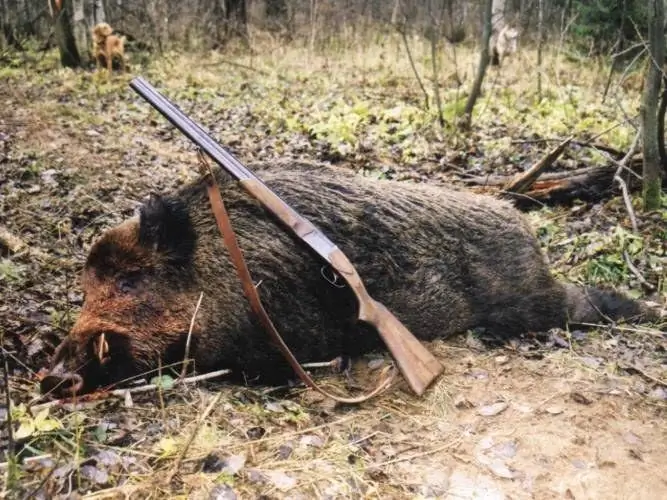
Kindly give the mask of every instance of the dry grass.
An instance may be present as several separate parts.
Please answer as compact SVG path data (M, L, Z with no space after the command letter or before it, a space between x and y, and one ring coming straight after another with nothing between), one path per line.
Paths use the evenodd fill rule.
M431 345L446 367L445 375L423 399L413 397L402 382L380 398L358 407L336 406L305 389L232 387L213 381L135 395L132 401L114 399L49 408L49 430L29 436L26 453L44 456L20 467L19 486L24 494L42 485L50 494L77 491L84 498L215 498L231 498L232 489L239 498L658 498L667 491L661 468L667 445L662 424L666 407L657 379L665 380L665 334L640 330L603 329L582 338L562 332L497 344L483 344L473 335ZM499 70L490 69L471 133L464 137L453 127L440 130L434 110L422 110L423 97L398 37L389 37L384 44L337 53L313 54L309 50L266 45L256 56L207 53L204 57L170 54L142 69L145 76L210 124L220 124L215 134L243 158L271 159L322 154L306 131L321 126L321 140L341 155L343 166L387 161L399 166L398 175L410 178L416 173L433 182L456 182L439 158L461 170L478 167L511 172L539 157L540 149L525 150L511 140L574 134L581 140L607 131L599 140L622 149L629 145L635 132L623 115L636 116L638 94L613 88L605 104L600 99L607 78L605 66L567 60L551 47L545 57L542 101L536 94L535 51L527 48ZM11 87L0 84L0 104L13 103L0 112L0 122L13 136L13 152L8 162L16 190L3 203L15 208L7 227L31 245L67 260L58 269L14 259L38 284L15 284L0 303L7 322L6 335L20 339L6 348L20 367L11 373L10 392L15 401L29 401L37 394L33 376L44 357L19 359L19 348L47 335L62 335L55 325L41 330L25 325L21 308L48 295L57 313L76 289L73 278L90 241L103 229L125 217L148 188L169 187L194 177L196 161L185 142L165 126L147 125L156 115L131 101L127 74L104 82L92 74L57 70L40 75L18 70L2 73ZM624 224L622 202L617 199L598 213L583 208L533 214L536 226L552 228L555 236L544 243L559 272L587 280L581 265L595 256L579 254L572 226L587 216L605 218L605 229ZM476 53L469 48L457 48L458 73L464 86L453 85L452 48L445 49L439 68L448 124L461 107L477 66ZM75 169L63 195L47 190L29 192L30 183L22 183L24 163L37 171ZM364 120L350 132L338 130L357 116L381 116L395 108L398 125L409 122L414 130L404 137ZM424 41L411 41L421 78L430 78L430 49ZM562 161L564 168L604 161L602 155L578 150ZM360 359L353 370L357 381L368 384L375 373ZM664 268L665 251L655 250L656 232L644 239ZM17 409L18 420L36 421ZM326 121L340 113L342 124ZM567 348L555 349L554 337ZM41 303L30 314L43 314ZM88 225L77 228L77 216ZM644 374L627 369L640 366Z

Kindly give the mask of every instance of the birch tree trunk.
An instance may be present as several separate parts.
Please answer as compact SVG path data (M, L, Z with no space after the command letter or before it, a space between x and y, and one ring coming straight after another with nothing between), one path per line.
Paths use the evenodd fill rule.
M664 137L659 137L658 130L658 119L656 111L658 107L658 99L662 76L662 67L665 56L664 0L651 0L648 7L649 25L649 34L648 39L650 56L644 89L643 99L641 108L643 148L643 200L644 210L655 210L660 207L661 187L661 163L659 151L658 140L664 141Z
M505 0L493 0L492 3L492 33L497 33L504 27L505 21L504 19L505 15Z
M93 27L97 24L107 22L106 17L105 6L103 0L95 0L93 1L91 17L89 24L89 28Z

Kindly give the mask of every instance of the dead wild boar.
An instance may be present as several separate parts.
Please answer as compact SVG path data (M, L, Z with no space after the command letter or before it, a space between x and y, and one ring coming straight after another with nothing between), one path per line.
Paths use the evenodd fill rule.
M510 204L493 198L422 184L373 180L323 166L295 164L285 168L253 166L259 176L282 198L323 230L355 264L371 295L388 307L415 336L426 341L481 327L506 335L565 326L567 322L598 322L606 318L657 317L651 309L614 292L580 288L554 280L528 222ZM185 343L200 291L204 295L192 334L190 354L199 372L228 367L243 381L282 383L294 374L251 311L212 214L203 181L196 181L169 195L152 195L136 216L105 232L92 246L81 277L85 300L77 321L54 354L48 373L41 381L41 390L63 397L115 383L183 360ZM216 169L222 192L232 223L267 312L300 362L330 360L340 355L355 356L385 347L377 333L365 324L356 322L356 299L350 290L335 280L331 269L282 228L232 180Z

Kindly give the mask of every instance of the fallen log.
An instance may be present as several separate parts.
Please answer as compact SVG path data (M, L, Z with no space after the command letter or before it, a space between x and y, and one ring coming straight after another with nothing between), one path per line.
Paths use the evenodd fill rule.
M515 176L495 176L470 178L461 180L472 191L496 195L501 193L503 197L510 199L520 210L528 210L538 208L545 205L567 205L577 200L588 202L598 202L611 196L620 194L620 189L613 179L618 170L614 164L609 166L589 167L563 172L544 174L524 193L515 193L503 189ZM640 177L642 168L642 161L641 156L635 156L626 168L638 175L627 175L626 183L630 191L641 189Z

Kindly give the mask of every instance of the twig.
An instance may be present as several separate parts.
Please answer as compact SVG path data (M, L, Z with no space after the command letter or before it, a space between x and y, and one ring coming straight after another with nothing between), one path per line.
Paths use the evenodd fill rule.
M193 383L218 377L231 373L230 369L224 369L195 376L177 379L173 385ZM158 384L148 384L131 388L113 390L106 393L111 396L123 398L129 393L130 394L142 392L147 392L158 388ZM36 411L49 407L57 406L66 403L62 400L56 400L41 404L32 406L33 410Z
M620 367L629 372L632 370L634 370L645 378L655 383L664 387L667 387L667 381L657 378L645 372L645 371L634 365L620 365Z
M56 465L54 465L36 487L34 488L23 497L23 500L27 500L35 497L37 493L46 483L51 477L55 471L59 467Z
M191 339L195 321L198 311L200 307L203 296L203 292L201 292L193 314L191 320L187 337L183 362L182 370L179 378L182 379L185 377L188 363L189 353L190 353Z
M268 72L258 68L254 68L243 64L223 59L213 62L204 65L204 67L212 67L224 64L230 65L242 69L250 71L256 72L261 75L266 77L270 77L272 75ZM279 74L275 74L277 78L282 81L289 81L287 78Z
M27 465L33 463L38 462L45 459L52 458L52 454L45 454L34 456L28 456L22 459L22 464ZM8 467L8 462L4 462L0 463L0 469L4 469Z
M610 328L623 332L629 332L636 333L653 336L661 339L665 339L665 333L661 330L650 328L644 328L630 327L618 325L614 325ZM593 327L594 328L601 328L610 327L610 324L605 324L585 322L577 322L577 325Z
M5 484L10 490L15 479L14 476L15 445L13 437L13 423L11 413L12 412L9 383L9 370L4 348L0 349L0 362L2 363L3 379L5 390L6 417L7 421L6 425L7 429L7 456L8 460L7 477L5 481ZM1 329L0 343L4 344L4 329Z
M626 182L620 177L620 175L627 163L634 154L638 147L639 141L641 137L641 132L637 132L630 148L624 157L618 164L618 168L614 175L614 180L619 184L622 194L631 222L634 232L638 233L638 227L628 190Z
M555 148L547 154L534 165L525 172L509 183L503 190L515 193L522 193L528 189L535 181L544 169L548 168L562 154L566 147L571 141L574 138L571 136L561 143Z
M592 148L604 151L617 157L623 157L624 152L607 145L594 143L592 141L596 138L593 138L589 141L570 140L570 144L582 147ZM522 139L512 140L510 144L536 144L546 142L561 142L564 140L560 138L540 138L538 139ZM602 133L609 132L607 130Z
M223 393L217 393L202 414L196 426L178 457L167 477L167 483L170 483L177 472L188 450L206 419L220 399Z
M439 22L436 21L435 16L431 13L432 21L432 30L430 38L433 79L433 89L435 97L438 114L438 119L440 127L444 129L445 125L442 103L438 82L439 78L437 64L437 48L439 40L439 36L435 34L439 32Z
M626 250L623 251L624 258L629 269L637 278L644 286L652 291L655 290L655 286L648 282L640 272L634 265L631 261L630 257Z
M426 456L431 455L438 452L452 447L461 442L461 438L457 438L444 445L422 452L406 456L401 457L376 464L373 464L368 467L377 468L396 463L411 460L415 458L420 458Z
M415 75L419 85L424 95L424 100L425 110L429 111L429 97L424 85L420 77L417 69L414 62L409 46L409 42L404 28L397 27L397 29L401 35L404 43L410 64Z

